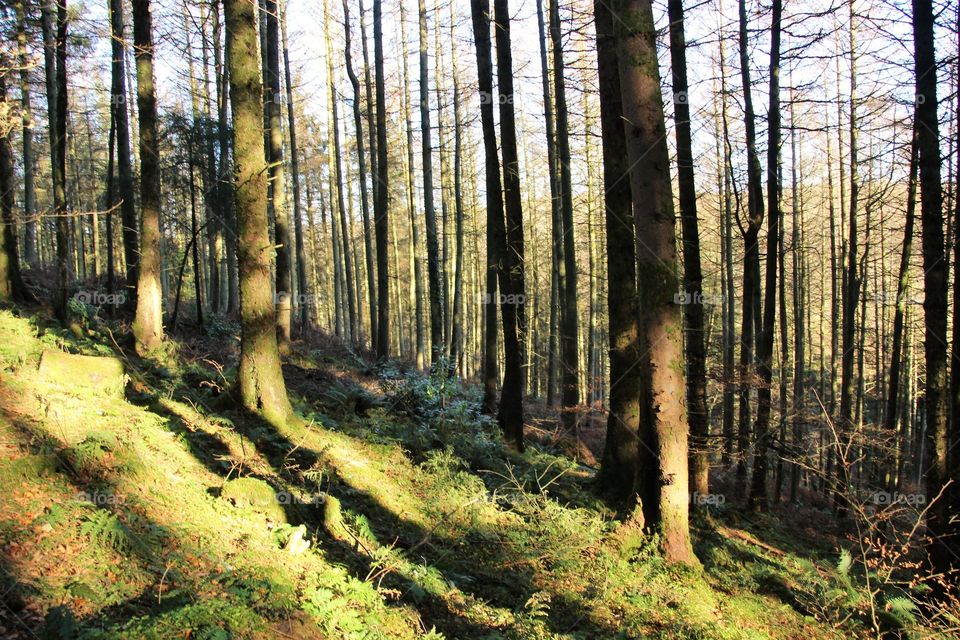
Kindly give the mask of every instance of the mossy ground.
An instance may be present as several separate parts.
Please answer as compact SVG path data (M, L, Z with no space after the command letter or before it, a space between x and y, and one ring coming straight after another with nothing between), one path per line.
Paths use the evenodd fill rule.
M105 324L92 323L79 332L62 332L16 309L0 310L0 593L4 593L0 623L8 637L92 638L699 638L841 638L860 632L856 623L829 621L818 608L818 586L829 586L836 558L829 547L818 552L774 521L753 528L722 513L696 520L695 545L703 570L669 568L655 554L655 541L617 522L592 492L593 470L536 443L521 457L503 448L494 424L479 414L476 391L456 381L432 379L398 368L371 369L346 350L299 347L284 368L294 406L303 420L278 430L238 410L225 391L232 382L229 338L212 358L190 345L171 351L162 366L121 354ZM122 357L130 380L125 398L47 382L36 369L43 347Z

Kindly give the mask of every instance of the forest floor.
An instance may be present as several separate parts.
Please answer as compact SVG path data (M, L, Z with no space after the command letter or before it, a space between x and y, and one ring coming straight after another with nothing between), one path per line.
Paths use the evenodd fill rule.
M812 509L804 518L746 516L731 505L721 505L694 519L694 545L703 568L667 568L655 552L656 541L617 521L592 491L593 469L567 456L542 421L523 456L504 449L494 424L479 413L478 390L457 381L427 377L400 364L373 368L335 340L318 336L297 343L284 368L293 404L303 421L278 430L238 410L227 392L234 380L238 329L221 322L203 339L175 338L162 363L138 360L115 343L118 327L91 316L65 331L38 310L7 308L0 314L0 638L529 638L840 638L869 635L858 610L841 607L849 582L837 572L839 538L829 537ZM122 364L119 382L97 373L102 363ZM54 365L62 352L102 357Z

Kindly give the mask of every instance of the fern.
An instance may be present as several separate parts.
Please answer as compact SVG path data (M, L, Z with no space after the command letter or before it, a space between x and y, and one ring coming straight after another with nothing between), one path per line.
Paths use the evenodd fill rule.
M916 614L918 610L917 606L910 598L903 596L897 596L886 598L885 609L888 614L899 626L903 627L911 625L917 622Z
M119 552L124 552L138 546L137 541L128 528L119 519L117 515L105 510L97 510L84 517L80 532L99 544L108 546Z
M836 568L839 583L846 591L848 596L852 599L855 597L855 588L850 574L853 563L852 555L848 549L841 549L840 556Z

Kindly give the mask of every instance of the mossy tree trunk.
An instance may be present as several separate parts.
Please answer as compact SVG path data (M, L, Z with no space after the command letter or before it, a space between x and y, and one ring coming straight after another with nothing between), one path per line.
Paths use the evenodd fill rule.
M5 129L6 135L0 136L0 209L2 209L2 219L3 231L0 237L0 299L26 299L28 294L22 278L17 240L17 225L14 213L15 182L14 175L12 143L10 138L13 128ZM0 76L0 102L4 103L8 100L5 78Z
M24 172L24 197L23 201L24 239L24 260L30 268L37 268L39 264L39 256L37 248L37 225L34 217L35 207L33 132L33 121L30 86L30 65L27 44L25 0L17 0L14 5L17 27L17 60L20 67L19 77L20 81L22 121L22 145Z
M163 339L163 302L160 276L161 258L160 210L161 202L160 164L153 56L152 23L149 0L133 0L134 41L137 79L137 103L140 126L139 131L140 143L141 239L136 311L133 330L137 353L144 355L158 347Z
M279 25L277 0L266 0L264 5L266 30L265 39L266 44L263 95L266 112L268 151L269 194L274 216L275 243L277 247L276 260L276 284L277 330L281 349L287 349L291 336L292 302L292 280L289 214L287 205L283 148L282 117L280 83Z
M615 14L619 68L631 191L637 229L643 229L643 241L639 243L638 262L640 309L640 343L645 381L640 394L641 416L653 431L654 452L658 462L655 481L656 503L643 505L645 521L661 532L663 552L668 563L696 564L689 533L688 425L683 397L685 388L683 360L681 311L672 298L679 284L675 246L675 225L668 153L656 50L656 35L651 0L619 0Z
M246 0L224 0L231 101L234 119L234 193L238 230L238 260L241 326L241 353L239 367L239 388L242 404L248 410L259 414L271 423L278 426L285 424L292 414L282 374L276 331L275 309L272 295L270 266L273 248L268 232L267 209L267 182L263 130L263 110L258 53L255 6Z

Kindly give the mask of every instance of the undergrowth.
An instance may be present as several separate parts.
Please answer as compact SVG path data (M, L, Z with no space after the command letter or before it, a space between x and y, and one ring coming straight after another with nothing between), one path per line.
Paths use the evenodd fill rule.
M870 634L859 613L862 578L849 555L810 556L781 544L796 538L775 525L777 552L728 533L739 526L723 508L697 519L693 537L703 570L670 568L658 557L656 538L619 522L593 491L593 470L547 448L534 445L522 456L503 448L495 422L482 412L478 388L450 376L442 362L427 375L393 363L374 367L349 350L302 346L284 367L292 401L304 423L279 431L238 410L229 393L236 377L231 352L234 327L223 318L210 325L208 343L172 344L157 361L132 358L114 338L120 329L87 309L76 329L61 330L12 311L0 311L0 429L5 443L0 461L0 543L4 548L0 588L15 619L0 622L9 633L54 638L469 638L836 638ZM131 381L124 399L49 385L35 370L43 348L121 358ZM908 605L892 594L883 603L892 628L915 629L917 618Z

